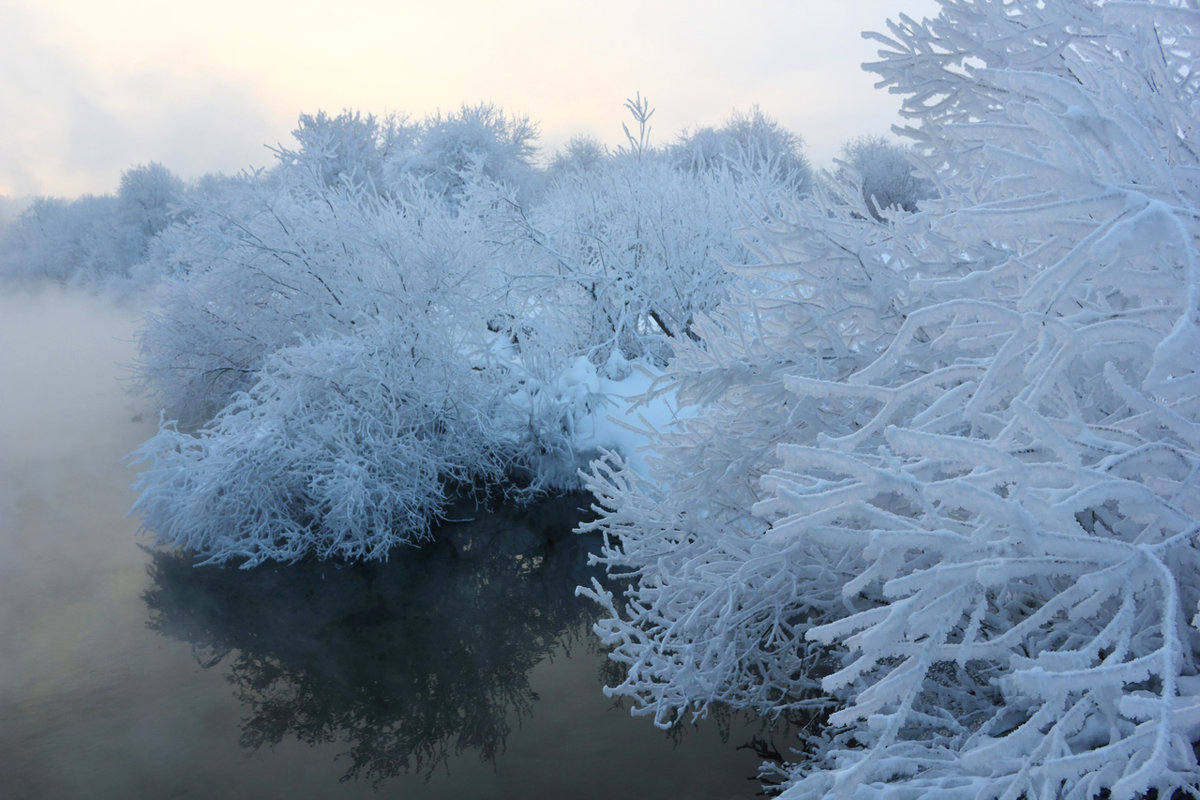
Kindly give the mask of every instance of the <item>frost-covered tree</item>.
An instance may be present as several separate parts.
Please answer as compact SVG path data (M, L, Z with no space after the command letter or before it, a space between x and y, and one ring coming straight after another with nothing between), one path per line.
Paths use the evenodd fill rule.
M568 173L587 170L597 166L604 162L609 156L605 147L598 139L588 136L576 136L569 140L565 146L555 154L549 165L547 172L553 178Z
M536 244L531 265L541 270L527 279L558 289L560 306L573 312L583 344L597 363L604 363L614 351L625 359L645 358L665 364L672 340L690 336L695 313L713 306L722 295L727 279L722 263L746 260L746 251L734 232L741 222L745 194L728 174L696 174L679 170L663 157L614 157L589 169L561 174L530 213L529 239Z
M771 170L776 155L794 157L795 138L775 126L783 143L764 137L757 151L764 159L758 164L715 161L702 170L680 162L673 150L656 148L650 140L650 121L654 111L640 94L626 103L635 125L625 127L628 145L601 157L595 144L582 139L567 151L573 160L552 168L550 186L529 209L525 238L532 246L523 279L555 293L557 307L565 309L589 357L600 367L615 355L615 361L645 359L660 366L668 361L674 341L695 337L695 315L713 308L723 295L729 278L724 265L746 261L750 253L739 232L749 217L794 195L794 173ZM787 152L769 149L777 145Z
M28 201L20 198L15 198L4 195L0 195L0 234L2 234L5 228L15 220L25 208Z
M154 238L167 228L185 203L186 184L159 163L135 166L122 174L118 195L85 195L74 199L39 198L30 203L12 224L0 230L0 279L33 282L46 280L93 288L132 289L153 279L152 271L135 269L145 260Z
M586 409L590 384L552 303L523 293L510 281L508 263L524 251L504 244L510 230L524 222L510 190L473 171L464 173L453 204L414 174L382 191L343 168L334 179L322 154L279 150L280 166L221 186L154 250L168 279L141 335L142 377L171 419L135 455L142 464L137 510L161 541L186 548L212 561L294 560L303 556L381 559L393 545L420 543L447 503L463 490L504 491L517 498L577 486L580 459L571 430Z
M386 197L364 184L346 180L331 186L322 171L289 168L246 176L197 205L187 225L172 233L169 250L159 250L162 273L179 277L167 282L140 338L143 378L172 416L192 427L205 421L237 391L249 388L266 357L275 350L327 331L348 333L364 318L403 318L452 303L462 318L488 319L504 308L501 277L493 262L497 246L491 240L489 216L509 208L496 202L499 189L483 181L464 187L459 209L451 209L411 178ZM285 153L286 165L299 163Z
M387 196L410 194L414 180L428 193L441 196L454 206L474 181L485 180L519 191L537 182L532 160L537 151L538 127L525 116L511 115L491 103L465 104L456 112L434 114L416 122L401 114L382 118L347 109L334 116L323 111L300 115L292 135L295 145L271 147L278 160L270 171L274 175L303 172L315 190L347 185Z
M132 265L145 259L151 240L171 224L183 203L186 188L183 181L160 163L153 162L131 168L122 173L117 196L117 213L127 261Z
M417 128L399 116L381 121L372 115L346 110L334 117L321 110L314 114L301 114L292 135L298 145L295 149L279 147L275 151L279 161L277 169L305 169L313 172L319 183L332 188L344 183L365 185L380 192L385 189L384 164L390 158L413 147Z
M10 281L34 282L47 280L60 283L96 286L104 281L127 276L131 265L119 220L119 209L116 197L85 195L71 200L59 198L37 198L0 235L0 276Z
M893 23L873 70L899 95L921 158L936 165L936 201L884 224L836 209L805 214L775 232L765 268L779 288L737 298L700 328L706 344L683 353L668 377L702 410L659 436L649 480L609 461L596 466L591 483L605 511L596 525L609 539L600 559L634 581L624 598L592 590L610 613L597 629L628 671L614 692L631 696L663 726L718 699L777 713L814 713L814 731L785 772L784 797L1092 798L1197 792L1200 778L1192 743L1200 737L1198 534L1200 530L1200 159L1197 154L1200 10L1182 2L944 1L937 19Z
M382 559L395 545L420 543L443 510L462 490L504 491L516 499L577 485L577 456L570 432L587 399L557 378L565 367L533 339L523 342L522 360L488 322L507 315L507 298L485 259L491 252L467 224L481 224L478 216L452 214L439 197L426 197L423 208L332 190L317 204L251 185L246 192L267 191L266 204L245 206L253 215L209 221L201 214L191 224L202 261L171 283L166 305L143 336L146 378L156 383L171 412L197 431L166 423L133 457L142 464L136 510L161 542L186 548L212 562L236 561L247 568L266 559L295 560L304 556Z
M398 151L389 159L386 171L389 181L400 181L404 175L417 176L430 191L443 195L450 202L456 201L466 189L473 174L518 192L531 188L537 176L532 161L537 151L538 127L528 117L508 113L491 103L480 103L475 105L463 104L458 111L431 115L418 124L412 148Z
M850 140L843 145L840 155L841 167L836 171L839 179L859 184L865 202L873 217L880 221L886 209L898 209L911 212L916 210L918 202L932 196L933 184L917 172L912 156L906 148L880 137L866 136Z
M747 112L735 111L720 128L707 126L683 133L669 151L675 163L686 169L704 171L732 169L736 172L768 177L773 183L785 186L795 195L804 194L811 190L812 179L811 168L803 151L802 137L784 127L756 105Z

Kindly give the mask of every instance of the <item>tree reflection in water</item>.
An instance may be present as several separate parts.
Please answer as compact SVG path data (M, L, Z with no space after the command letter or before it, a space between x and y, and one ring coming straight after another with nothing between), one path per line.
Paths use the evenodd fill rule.
M189 643L205 668L224 663L248 718L243 722L242 745L254 749L294 736L308 743L347 741L351 762L342 779L383 780L409 771L428 775L454 755L476 750L484 761L495 761L513 724L529 714L537 698L527 679L530 668L571 643L594 648L591 636L580 636L596 613L590 601L576 598L573 588L601 572L586 565L593 539L572 533L589 498L578 496L554 499L536 507L481 513L477 521L446 524L436 531L435 542L419 550L396 552L388 563L304 562L290 566L266 565L245 572L232 567L195 567L189 554L154 551L148 568L152 582L145 594L152 629Z

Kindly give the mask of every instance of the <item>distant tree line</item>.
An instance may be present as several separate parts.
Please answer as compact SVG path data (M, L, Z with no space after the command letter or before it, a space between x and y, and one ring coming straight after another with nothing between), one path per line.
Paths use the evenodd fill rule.
M416 180L426 192L440 195L452 203L465 190L464 174L482 176L520 195L527 208L550 200L545 194L571 175L599 166L611 166L618 156L592 137L577 137L539 165L538 126L528 118L509 115L492 104L475 104L415 121L399 116L382 119L358 112L301 114L293 134L296 148L276 148L277 164L264 172L275 174L298 164L297 158L320 161L321 180L332 186L342 181L369 185L385 197ZM0 282L34 284L44 281L125 292L146 289L160 277L166 253L150 258L156 236L172 224L185 225L191 213L240 184L243 177L212 174L186 183L161 163L149 162L123 171L116 195L84 195L76 198L42 197L20 199L0 197ZM694 175L729 169L754 170L801 197L817 180L803 152L802 140L756 107L747 112L735 112L724 125L702 127L679 135L675 141L660 147L647 145L646 156L664 168ZM878 194L879 206L912 208L930 189L912 174L907 149L876 136L846 142L833 180L861 180L868 197Z

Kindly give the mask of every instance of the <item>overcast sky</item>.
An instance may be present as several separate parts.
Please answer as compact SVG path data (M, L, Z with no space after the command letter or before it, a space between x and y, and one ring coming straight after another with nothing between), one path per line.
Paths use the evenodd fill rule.
M655 108L652 138L659 143L672 140L682 129L722 122L733 111L758 106L804 138L811 160L825 165L846 138L868 133L884 134L897 120L898 98L873 88L874 76L861 70L860 63L874 59L877 46L858 35L865 28L885 30L885 21L903 12L918 18L935 13L935 0L612 0L597 4L551 0L343 0L336 6L328 0L212 0L191 4L143 0L0 0L0 196L113 193L124 168L157 160L185 178L266 165L272 159L264 145L288 141L299 113L351 109L383 115L397 111L415 117L485 100L538 122L544 150L552 151L575 134L588 133L613 146L622 141L623 101L639 90Z

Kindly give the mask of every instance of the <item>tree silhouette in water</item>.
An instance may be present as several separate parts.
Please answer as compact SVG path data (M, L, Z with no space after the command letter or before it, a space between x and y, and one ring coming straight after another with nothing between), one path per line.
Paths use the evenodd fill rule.
M536 509L501 509L476 521L445 524L432 545L385 562L308 561L282 568L268 565L249 570L226 567L193 568L194 558L187 553L154 551L148 569L153 582L143 597L150 610L150 628L189 643L205 668L222 665L248 715L243 724L242 745L253 750L291 735L307 743L348 742L350 765L341 779L380 782L405 772L429 775L455 755L475 750L484 761L495 761L513 724L530 715L537 697L527 677L534 665L572 645L596 647L586 630L596 612L590 601L575 598L574 588L598 573L586 565L593 538L571 534L586 498L575 496L553 500Z

